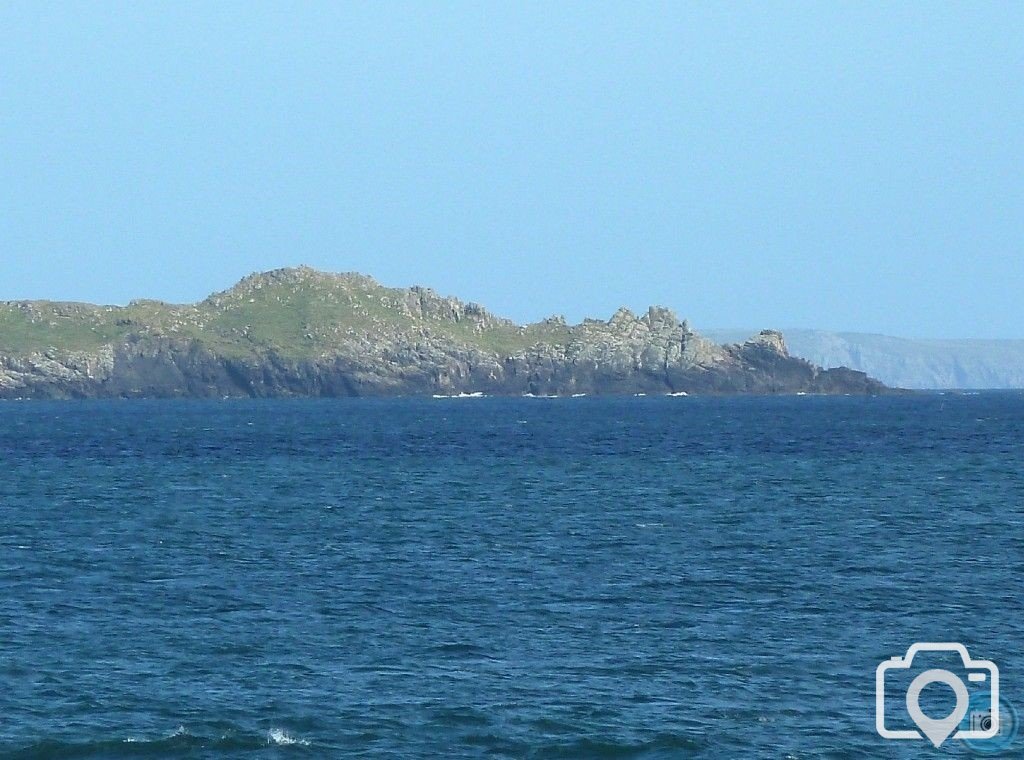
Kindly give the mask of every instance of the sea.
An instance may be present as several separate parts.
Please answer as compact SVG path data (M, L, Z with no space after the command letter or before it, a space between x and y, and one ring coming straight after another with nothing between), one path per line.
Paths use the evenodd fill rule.
M850 397L644 397L0 402L0 758L748 758L805 759L1023 756L1014 713L1024 704L1024 393L996 392ZM877 730L879 666L920 643L962 644L972 663L956 657L949 668L998 665L986 683L960 677L973 690L999 685L1001 728L995 742L883 738ZM966 724L955 687L926 682L924 702ZM886 696L886 726L906 725L909 693Z

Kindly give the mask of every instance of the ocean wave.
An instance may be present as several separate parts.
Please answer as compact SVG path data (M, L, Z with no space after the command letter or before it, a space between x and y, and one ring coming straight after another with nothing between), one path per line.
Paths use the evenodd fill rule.
M95 758L176 757L204 751L220 754L231 752L250 753L270 746L299 748L311 746L311 742L275 727L265 734L253 733L231 732L219 736L205 736L189 732L183 725L164 737L148 739L133 734L120 738L102 739L76 742L45 740L15 749L0 749L0 760L53 760L71 758Z

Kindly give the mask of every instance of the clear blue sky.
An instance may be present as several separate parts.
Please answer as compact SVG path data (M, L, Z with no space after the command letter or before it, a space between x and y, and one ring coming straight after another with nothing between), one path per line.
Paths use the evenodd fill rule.
M325 270L369 272L387 285L423 284L473 300L522 322L553 314L607 316L619 305L668 304L698 327L813 327L938 337L1024 337L1024 6L1019 3L428 3L8 2L0 4L0 299L48 298L122 303L133 297L194 301L252 271L305 263Z

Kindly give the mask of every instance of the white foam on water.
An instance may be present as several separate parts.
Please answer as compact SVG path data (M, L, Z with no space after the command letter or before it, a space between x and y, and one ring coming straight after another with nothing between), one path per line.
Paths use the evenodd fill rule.
M275 728L269 731L268 736L268 744L272 744L280 746L290 746L294 745L301 746L309 746L310 741L293 736L281 729Z
M665 395L671 397L684 397L690 395L684 391L680 391L678 392L671 392Z

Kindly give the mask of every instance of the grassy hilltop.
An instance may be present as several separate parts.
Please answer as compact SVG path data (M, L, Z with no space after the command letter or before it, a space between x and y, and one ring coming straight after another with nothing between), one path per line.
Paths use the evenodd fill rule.
M352 334L430 331L501 353L521 351L539 341L567 341L569 328L549 322L522 327L490 315L481 307L438 296L427 288L402 289L384 287L368 276L353 273L329 274L302 267L250 275L233 287L196 304L179 305L150 300L133 301L127 306L98 306L89 304L42 301L0 303L0 354L23 355L44 349L87 352L132 336L172 336L195 340L228 356L250 356L269 350L295 358L313 358L338 349Z

